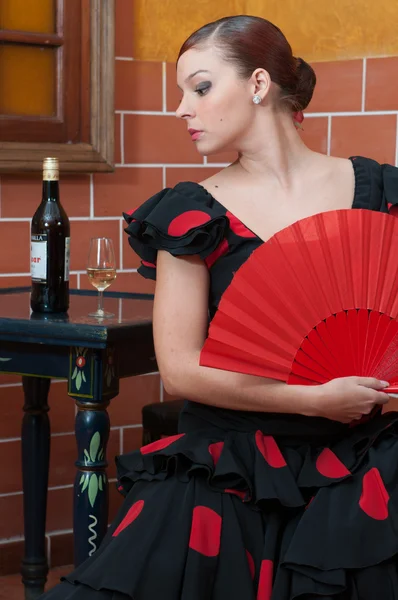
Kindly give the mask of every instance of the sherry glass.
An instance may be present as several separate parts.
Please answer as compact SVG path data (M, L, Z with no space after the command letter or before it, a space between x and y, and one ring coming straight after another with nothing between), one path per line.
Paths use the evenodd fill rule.
M116 263L112 239L103 237L101 238L92 238L90 242L90 246L87 265L87 274L90 282L98 291L98 306L97 311L88 315L99 318L111 317L115 314L106 312L103 310L103 291L109 287L116 277Z

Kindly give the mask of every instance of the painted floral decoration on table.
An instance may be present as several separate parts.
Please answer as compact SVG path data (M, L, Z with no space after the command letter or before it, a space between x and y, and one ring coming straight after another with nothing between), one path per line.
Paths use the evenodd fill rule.
M86 472L81 475L79 484L82 486L81 493L83 493L88 487L88 495L89 501L92 507L94 506L95 500L99 491L103 491L104 487L106 484L106 475L101 473ZM89 452L85 448L84 453L85 458L84 461L86 467L90 463L94 463L96 460L101 461L104 457L104 452L103 447L100 448L101 439L98 431L91 437Z
M81 390L80 389L82 382L86 382L86 377L84 372L84 368L86 364L86 359L85 357L88 349L80 347L75 349L77 357L75 363L75 368L72 375L72 380L76 379L75 385L77 390Z

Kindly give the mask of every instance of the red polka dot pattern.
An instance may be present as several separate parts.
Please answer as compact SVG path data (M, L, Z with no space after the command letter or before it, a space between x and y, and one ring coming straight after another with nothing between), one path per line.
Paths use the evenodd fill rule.
M364 475L362 484L363 488L359 503L362 510L370 517L376 520L385 520L389 517L388 504L390 498L383 481L380 473L377 468L373 468Z
M228 211L225 213L229 220L230 225L230 229L237 235L241 237L250 238L256 238L257 236L249 229L234 215Z
M209 445L208 450L213 459L214 465L217 465L218 462L222 452L224 446L224 442L217 442Z
M151 268L156 268L156 264L152 263L142 260L141 262L143 266Z
M229 247L229 245L226 239L224 238L220 244L218 246L215 251L210 254L205 260L207 266L209 270L217 260L222 256L223 256L228 253Z
M134 521L136 520L141 513L144 507L144 500L139 500L131 506L127 513L121 522L112 535L113 537L117 537L120 533Z
M190 210L192 211L187 211L179 215L170 222L168 229L168 235L178 237L185 235L189 230L199 226L211 220L211 218L206 212L197 210Z
M339 459L329 448L324 448L316 460L316 468L321 475L328 478L340 478L345 477L351 475L351 473Z
M221 516L217 514L214 510L204 506L198 506L193 509L193 514L189 546L192 549L207 557L214 557L218 555L220 550L221 534L222 521Z
M145 455L154 452L161 450L169 446L176 441L184 436L186 434L177 434L179 435L171 436L167 437L154 442L145 446L140 449L141 454Z
M286 466L287 464L274 438L270 436L263 435L261 431L257 431L255 435L255 439L257 447L267 463L272 467L277 468L281 468Z
M250 574L252 579L254 579L255 573L255 565L254 560L252 556L248 550L246 550L246 554L248 562Z
M244 498L245 500L246 494L244 491L231 489L228 488L223 491L226 493L227 493L238 496L243 502Z
M263 560L261 564L259 583L258 589L257 600L271 600L272 589L273 571L273 562L270 560Z

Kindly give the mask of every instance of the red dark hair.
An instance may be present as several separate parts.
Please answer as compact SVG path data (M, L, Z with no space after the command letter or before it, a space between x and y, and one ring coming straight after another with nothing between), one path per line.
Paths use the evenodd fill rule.
M188 50L211 43L219 50L223 59L234 64L239 76L245 79L249 79L256 68L264 68L269 74L272 81L281 88L281 100L289 103L293 111L300 111L305 109L311 100L316 82L316 76L311 66L302 59L293 56L291 47L281 30L270 22L263 18L252 16L241 15L222 18L205 25L191 34L181 47L178 58Z

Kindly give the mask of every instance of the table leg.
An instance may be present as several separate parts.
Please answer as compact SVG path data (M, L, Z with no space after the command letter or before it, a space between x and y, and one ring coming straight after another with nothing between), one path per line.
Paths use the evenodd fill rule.
M108 516L108 482L105 470L108 464L106 458L106 451L110 427L109 417L106 408L110 402L93 403L76 400L78 411L76 417L75 431L78 450L77 471L74 489L74 557L76 567L97 550L107 530Z
M22 427L22 461L24 505L24 524L25 552L21 567L22 581L25 587L25 600L36 600L43 593L48 571L45 543L45 531L50 448L50 425L48 415L49 408L47 402L51 379L46 378L22 376L25 399Z

